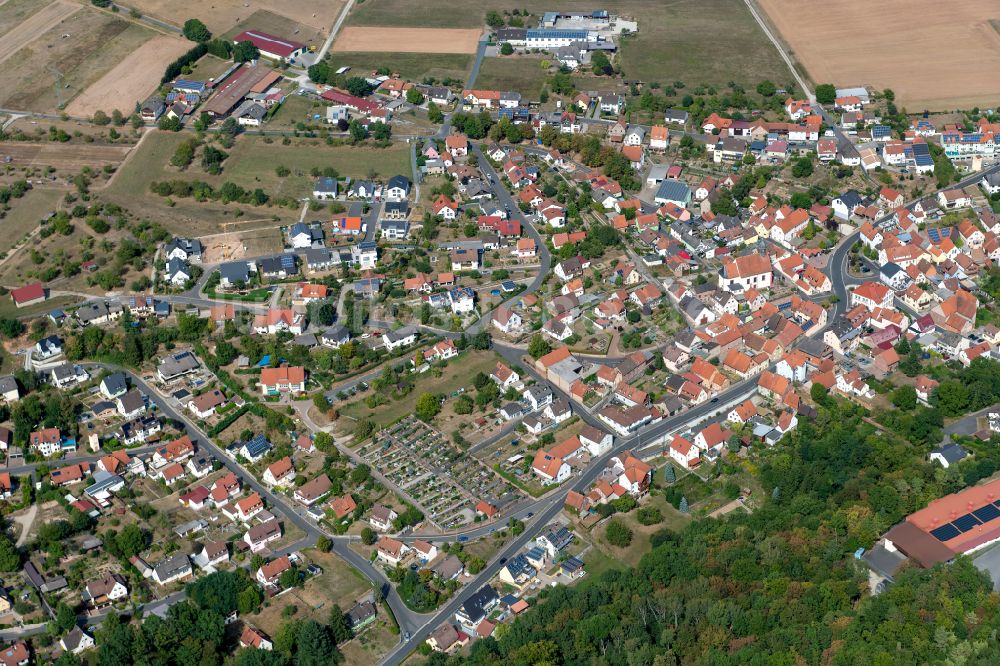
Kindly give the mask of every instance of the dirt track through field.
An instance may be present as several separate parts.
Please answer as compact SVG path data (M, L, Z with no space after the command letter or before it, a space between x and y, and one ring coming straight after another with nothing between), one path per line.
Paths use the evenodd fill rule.
M0 158L10 157L14 166L57 166L60 170L75 171L87 166L99 168L108 165L118 166L134 146L93 145L93 144L78 145L54 143L38 143L6 142L0 145Z
M337 0L213 0L207 3L197 3L197 11L193 11L193 4L175 0L131 0L126 6L135 6L143 13L180 26L189 18L196 15L214 34L219 35L233 28L257 11L269 11L325 34L342 8L342 2ZM283 35L293 39L295 35Z
M897 102L912 112L928 109L945 110L982 104L995 104L1000 93L1000 36L990 23L991 19L1000 19L1000 8L995 0L967 0L957 3L934 0L882 0L876 3L859 0L756 0L815 83L833 83L838 86L866 85L878 89L891 88L895 93Z
M190 43L176 37L158 36L142 45L86 89L67 106L66 112L73 116L91 116L97 110L105 111L109 116L115 108L127 115L133 111L136 102L141 102L157 88L165 63L170 62L189 49Z
M450 54L470 54L476 52L481 34L481 29L386 28L374 27L345 27L341 31L332 48L333 52L435 53Z
M81 9L81 5L58 0L41 9L36 13L16 27L5 34L0 42L0 62L2 62Z

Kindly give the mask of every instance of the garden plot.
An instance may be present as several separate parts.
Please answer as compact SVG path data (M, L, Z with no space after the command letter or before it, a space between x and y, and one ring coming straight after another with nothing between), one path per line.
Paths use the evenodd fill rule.
M506 505L523 497L517 490L476 459L466 457L439 432L410 416L382 433L369 444L360 450L360 454L382 474L405 492L427 515L430 520L444 528L452 528L471 523L475 517L475 505L483 498L496 505Z

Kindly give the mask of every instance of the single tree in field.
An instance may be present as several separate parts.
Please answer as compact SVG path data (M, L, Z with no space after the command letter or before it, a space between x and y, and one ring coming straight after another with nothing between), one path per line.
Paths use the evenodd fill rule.
M212 34L203 22L196 18L192 18L185 21L182 31L184 36L188 39L195 42L207 42L212 38Z

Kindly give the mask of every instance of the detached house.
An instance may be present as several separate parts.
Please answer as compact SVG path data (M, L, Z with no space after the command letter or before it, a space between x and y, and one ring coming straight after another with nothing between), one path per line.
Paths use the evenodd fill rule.
M262 395L277 395L283 393L301 393L305 391L306 372L302 366L292 366L283 365L276 368L265 368L261 371L260 380Z
M236 502L235 507L237 517L243 522L247 522L253 517L265 510L264 502L256 492Z
M272 487L283 486L287 486L293 483L296 477L296 473L290 457L286 456L267 467L262 476L262 480L268 485Z
M399 564L411 550L409 546L397 540L390 537L383 537L377 542L376 551L378 560L393 567Z
M532 471L537 475L544 485L555 484L561 483L569 478L571 471L570 466L560 458L552 456L547 452L541 449L536 452L532 465Z
M522 318L516 313L506 306L500 306L494 312L492 318L492 325L501 331L506 334L511 334L521 329L522 322Z
M700 464L700 450L690 441L678 435L675 435L668 448L667 452L670 458L676 462L684 469L692 469L696 467Z
M256 580L262 585L268 587L277 587L281 574L287 570L291 569L291 563L287 554L280 557L265 564L258 569L255 576Z

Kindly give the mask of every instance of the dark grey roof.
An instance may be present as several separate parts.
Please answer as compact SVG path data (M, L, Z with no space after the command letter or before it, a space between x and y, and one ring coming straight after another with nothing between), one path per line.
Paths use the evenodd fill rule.
M316 180L313 189L316 192L337 194L338 189L338 183L337 179L330 177L324 177Z
M69 379L77 375L76 368L67 363L63 363L51 369L53 377L58 381Z
M896 274L901 273L905 273L904 269L896 263L892 262L888 262L881 267L880 271L882 275L889 279L893 278Z
M843 202L850 210L861 204L863 200L860 194L856 191L852 189L841 194L836 198Z
M166 358L160 363L159 370L162 375L167 376L173 376L199 368L199 364L195 356L190 351L185 351L170 356Z
M931 453L940 455L946 461L950 464L955 463L965 458L967 455L966 451L960 446L954 443L948 443L932 451Z
M370 601L366 601L356 605L346 613L347 621L350 627L355 627L376 615L376 606Z
M248 263L244 261L237 261L223 264L219 266L219 269L221 277L231 283L240 282L248 282L250 275L250 268Z
M397 342L417 333L416 329L410 326L405 326L395 331L390 330L384 334L390 342Z
M190 255L200 255L202 252L202 245L200 240L175 237L166 247L166 251L168 254L173 250L179 248Z
M325 340L330 340L334 341L345 342L350 339L350 334L346 328L339 325L335 325L322 332L320 337Z
M244 102L241 106L234 111L233 115L237 117L247 117L259 121L263 119L267 112L266 108L262 105L252 100L249 100Z
M292 344L311 348L317 346L318 340L315 334L311 333L305 333L295 337L292 341Z
M894 577L903 564L907 561L907 557L897 550L890 551L881 543L880 543L864 553L863 558L874 571L890 579Z
M100 302L89 303L82 306L77 310L76 315L81 322L86 323L98 318L107 316L109 312L105 303Z
M277 274L287 269L282 261L280 256L262 258L258 262L260 272L266 275Z
M129 390L125 374L118 372L106 376L101 383L105 391L112 396L116 396Z
M481 589L471 596L463 603L462 607L466 615L473 624L478 624L479 621L485 617L486 609L500 599L496 591L491 585L484 585Z
M328 264L332 262L332 252L327 248L309 248L304 251L307 265L312 266L320 266Z
M190 570L191 566L188 556L183 553L179 553L159 563L154 570L158 579L163 580L172 577L185 570Z
M6 393L12 391L17 390L18 386L16 380L11 376L2 376L0 379L0 393Z
M170 259L167 264L167 276L171 277L179 273L182 273L186 275L190 275L190 270L186 262L181 259L175 257Z
M384 211L400 211L405 213L409 211L409 205L407 201L389 201L384 204Z
M68 634L61 639L63 644L67 650L72 651L78 648L84 639L85 635L88 637L79 626L75 626Z
M517 403L511 402L504 405L501 410L507 417L512 418L522 413L521 406Z
M501 28L495 32L496 41L499 43L510 41L525 41L527 29L523 28Z
M355 194L363 190L367 193L371 193L377 188L374 182L366 180L358 180L351 183L348 190L350 194Z
M397 175L390 178L386 187L390 189L398 187L403 189L408 192L410 191L411 183L407 177L401 175Z
M62 350L62 341L57 335L51 335L38 341L37 345L40 350L49 353L55 353L56 350Z

